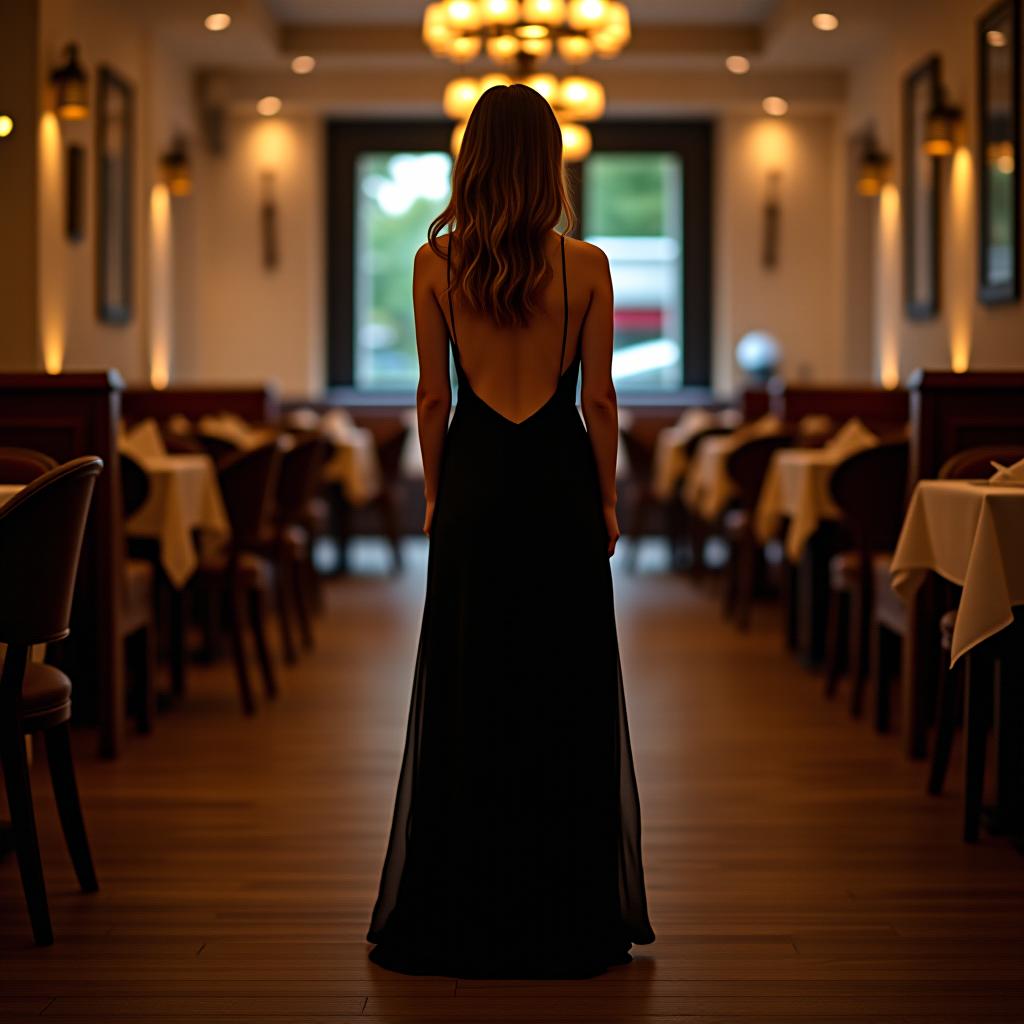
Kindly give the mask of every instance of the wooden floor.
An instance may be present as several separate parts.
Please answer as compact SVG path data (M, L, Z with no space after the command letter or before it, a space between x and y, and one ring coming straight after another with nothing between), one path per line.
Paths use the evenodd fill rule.
M820 683L784 656L771 609L760 609L752 632L744 638L720 622L716 601L683 579L619 573L617 597L632 733L643 808L648 894L657 943L636 951L635 962L592 981L532 983L405 979L368 964L364 936L385 846L404 727L423 582L421 549L403 580L364 577L332 585L315 655L284 676L283 695L251 721L242 720L226 669L195 670L186 706L160 718L155 736L134 741L118 763L96 762L88 735L80 736L78 767L102 888L96 897L76 893L43 774L37 774L37 799L57 942L50 950L31 947L13 858L0 862L0 1019L296 1022L513 1020L537 1022L926 1021L1024 1020L1024 860L1006 844L989 838L974 849L960 843L958 792L937 800L924 795L924 766L904 761L894 740L881 738L822 697Z

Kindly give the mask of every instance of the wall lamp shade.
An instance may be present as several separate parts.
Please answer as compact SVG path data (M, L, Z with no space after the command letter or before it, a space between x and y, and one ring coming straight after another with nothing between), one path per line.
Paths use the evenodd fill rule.
M78 62L78 47L73 43L66 46L66 62L51 73L50 80L54 90L54 104L55 112L60 119L67 121L76 121L85 119L89 115L88 94L88 81L85 73Z
M880 195L883 186L888 179L890 163L889 158L875 148L873 144L869 144L862 157L856 182L856 192L862 196L869 197L876 197Z
M172 196L177 197L185 197L191 194L193 185L192 171L184 141L178 138L171 150L166 153L161 159L161 169L163 180Z
M927 114L923 144L924 153L934 157L952 156L959 142L962 113L958 108L951 106L942 100Z

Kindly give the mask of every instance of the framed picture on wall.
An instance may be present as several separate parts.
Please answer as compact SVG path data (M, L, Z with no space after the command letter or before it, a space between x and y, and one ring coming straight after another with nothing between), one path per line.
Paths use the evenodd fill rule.
M985 303L1009 302L1019 298L1019 234L1020 212L1019 187L1020 87L1019 0L1001 0L978 20L978 83L980 144L979 175L979 297Z
M100 320L109 323L122 324L130 321L133 308L133 164L135 149L135 125L134 92L132 86L108 67L100 67L98 74L97 97L97 138L96 153L97 211L96 225L97 247L97 313Z
M938 159L923 152L928 114L941 103L941 71L939 57L930 57L906 76L903 85L904 190L903 195L905 309L911 319L927 319L936 315L939 308L939 246L940 240Z

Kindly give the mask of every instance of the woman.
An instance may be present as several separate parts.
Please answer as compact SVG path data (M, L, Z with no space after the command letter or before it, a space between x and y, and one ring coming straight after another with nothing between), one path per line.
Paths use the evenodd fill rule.
M639 807L622 688L608 559L618 540L615 479L617 411L611 376L613 300L607 258L594 246L554 233L559 223L573 220L563 176L560 128L546 100L526 86L493 87L481 97L469 120L453 176L451 200L416 256L413 287L420 377L417 399L430 543L427 592L405 749L388 851L368 937L373 962L405 973L476 977L588 977L630 960L630 943L651 943L641 860ZM450 426L449 338L458 381L458 405ZM574 403L581 365L584 427Z

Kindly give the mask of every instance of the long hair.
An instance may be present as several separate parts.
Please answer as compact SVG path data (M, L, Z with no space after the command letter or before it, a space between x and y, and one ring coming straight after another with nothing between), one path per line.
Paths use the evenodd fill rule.
M527 326L539 306L540 296L550 273L545 256L545 236L564 219L568 231L575 222L564 175L561 129L549 104L538 92L522 84L493 87L484 93L471 113L453 171L451 199L446 209L429 225L428 242L435 254L445 257L437 237L448 230L452 287L476 313L488 315L499 326ZM452 245L452 232L457 230L457 244Z

